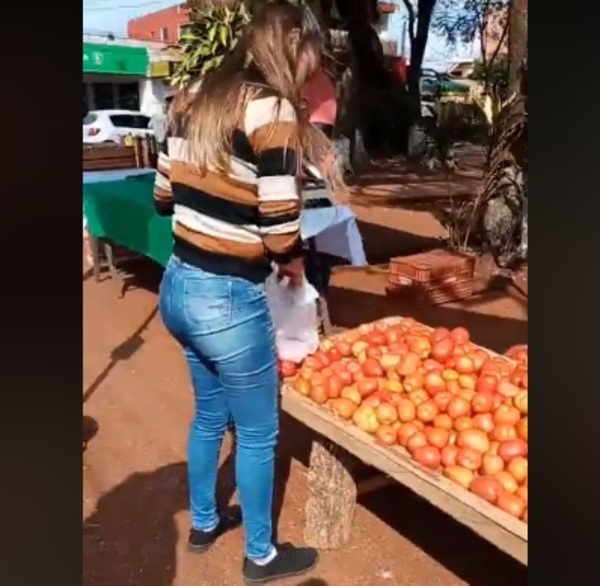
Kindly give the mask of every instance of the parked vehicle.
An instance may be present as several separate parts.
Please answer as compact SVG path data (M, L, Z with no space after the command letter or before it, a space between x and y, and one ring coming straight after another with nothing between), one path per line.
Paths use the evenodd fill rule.
M150 117L138 111L124 110L98 110L94 111L89 111L83 119L83 144L95 144L107 142L120 143L124 137L130 135L143 137L147 135L152 135L155 133L149 127Z

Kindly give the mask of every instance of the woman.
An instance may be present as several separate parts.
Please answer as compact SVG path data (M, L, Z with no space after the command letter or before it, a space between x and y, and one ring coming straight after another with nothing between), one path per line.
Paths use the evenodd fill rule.
M280 275L289 277L290 286L297 286L303 279L302 243L300 235L300 200L297 177L303 156L322 150L324 144L314 144L302 107L302 87L319 65L320 34L310 13L286 1L271 2L254 18L235 48L219 68L205 78L200 88L176 98L171 110L173 135L168 142L169 154L160 153L154 200L160 214L173 213L174 250L160 287L160 310L166 327L181 345L189 365L195 396L195 414L188 443L188 465L192 522L190 545L194 551L204 551L218 536L239 523L239 519L218 515L215 496L219 451L230 417L236 428L236 478L245 529L245 558L242 571L246 583L260 583L306 572L318 562L315 549L272 543L272 504L275 448L278 432L278 377L274 330L263 285L275 262Z

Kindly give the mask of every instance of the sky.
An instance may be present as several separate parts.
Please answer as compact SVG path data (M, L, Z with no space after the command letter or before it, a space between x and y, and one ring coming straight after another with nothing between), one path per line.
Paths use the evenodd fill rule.
M177 4L177 0L83 0L83 27L85 33L112 33L117 37L126 37L127 20ZM471 48L463 46L452 49L446 46L445 42L434 35L430 35L425 57L425 66L431 67L455 59L474 57ZM397 1L400 10L390 18L389 38L400 42L405 14L401 1Z

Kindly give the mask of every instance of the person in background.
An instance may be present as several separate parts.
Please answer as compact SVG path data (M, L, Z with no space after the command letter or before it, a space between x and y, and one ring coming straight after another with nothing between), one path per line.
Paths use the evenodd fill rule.
M240 515L227 515L217 509L215 490L220 449L230 418L236 429L236 478L245 532L245 556L242 571L246 583L261 583L306 572L318 563L317 550L285 543L273 544L272 510L275 450L278 433L278 397L279 383L274 329L265 294L265 281L276 265L279 275L288 277L291 288L300 285L304 280L303 247L300 231L301 199L297 183L305 153L322 151L330 141L312 130L306 118L302 92L307 80L318 68L322 37L311 11L283 0L276 0L260 7L232 52L227 55L219 68L206 76L198 90L178 93L170 110L170 134L167 146L159 155L154 195L157 212L173 216L174 249L160 285L159 305L164 324L183 349L190 370L195 399L195 412L188 443L188 464L192 526L188 543L193 551L203 552L223 533L240 523Z
M322 131L328 138L332 138L337 112L337 101L335 84L328 70L322 66L309 78L307 84L305 92L309 121Z
M151 118L149 124L149 128L153 130L155 139L160 150L165 150L168 130L168 111L170 102L172 98L172 94L170 93L165 97L165 101L160 108Z

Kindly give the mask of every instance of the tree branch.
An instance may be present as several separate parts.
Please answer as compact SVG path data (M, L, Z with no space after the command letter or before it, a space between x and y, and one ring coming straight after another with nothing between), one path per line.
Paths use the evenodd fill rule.
M410 39L412 44L414 40L416 35L415 31L415 27L416 17L414 8L410 0L403 0L403 3L407 11L408 15L408 24L409 22L408 30Z

